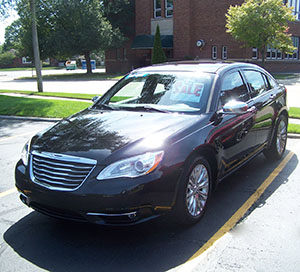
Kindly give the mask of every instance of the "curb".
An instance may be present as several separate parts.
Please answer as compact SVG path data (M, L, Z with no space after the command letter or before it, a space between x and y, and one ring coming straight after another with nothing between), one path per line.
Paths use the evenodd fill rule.
M15 116L10 116L0 115L0 119L18 120L30 121L34 121L49 122L56 122L61 120L63 118L51 118L35 117L31 117Z
M288 138L295 139L300 139L300 134L290 133L288 133Z

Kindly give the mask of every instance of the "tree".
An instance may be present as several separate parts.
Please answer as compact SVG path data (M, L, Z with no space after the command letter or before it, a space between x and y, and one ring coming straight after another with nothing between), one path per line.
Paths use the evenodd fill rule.
M3 50L5 51L9 51L11 49L18 50L18 52L21 48L20 37L21 28L21 24L19 19L17 19L10 25L5 28L5 42L3 46Z
M264 66L265 54L267 46L281 50L281 51L290 53L295 49L292 43L291 36L288 32L288 22L296 20L292 13L291 9L284 5L282 0L247 0L240 6L230 6L226 15L227 21L226 27L228 32L237 40L245 43L245 46L250 47L256 47L260 51L262 58L262 66Z
M135 1L133 0L103 0L101 4L102 4L103 14L109 21L114 29L120 29L121 33L127 37L129 37L135 34L134 22L135 18Z
M17 0L0 0L0 14L2 18L5 18L9 16L11 10L14 9L15 5Z
M92 73L90 61L90 55L93 50L105 49L112 45L115 40L122 36L118 29L114 29L109 22L103 15L100 1L96 0L74 1L76 0L57 0L54 6L55 13L54 28L54 32L57 50L60 55L65 54L81 54L85 56L87 67L87 73Z
M152 64L157 64L161 63L166 62L167 59L163 49L162 46L160 32L159 25L157 25L156 31L154 39L153 51L152 58Z
M38 40L37 33L36 19L35 8L35 2L34 0L30 0L29 2L30 6L31 18L32 31L33 33L32 38L33 48L35 59L36 67L37 79L38 87L38 91L41 92L43 91L42 81L41 68L41 64L39 54ZM5 18L8 17L11 10L14 9L19 2L19 0L0 0L0 13L4 19ZM28 1L27 4L28 6Z
M9 67L12 63L13 65L13 62L16 57L14 53L14 52L7 51L2 53L0 51L0 67Z

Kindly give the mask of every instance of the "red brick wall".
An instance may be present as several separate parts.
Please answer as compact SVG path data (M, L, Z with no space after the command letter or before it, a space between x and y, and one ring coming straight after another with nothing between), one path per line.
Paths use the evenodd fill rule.
M146 34L150 34L151 32L151 18L153 18L153 0L137 0L135 1L136 19L136 35Z
M183 0L174 1L173 19L174 29L174 38L173 42L174 46L174 51L173 55L175 59L183 59L191 55L190 48L191 38L192 16L192 2L197 3L198 6L199 1Z
M211 59L211 46L217 46L218 50L218 58L221 58L221 50L222 46L228 46L228 57L243 58L249 57L249 52L240 48L241 45L236 43L230 35L226 33L226 27L225 29L226 20L225 15L230 5L242 4L243 0L215 0L205 1L183 0L177 0L174 4L174 59L181 59L187 56L191 58L200 58ZM206 45L201 50L196 46L196 42L200 39L204 39Z

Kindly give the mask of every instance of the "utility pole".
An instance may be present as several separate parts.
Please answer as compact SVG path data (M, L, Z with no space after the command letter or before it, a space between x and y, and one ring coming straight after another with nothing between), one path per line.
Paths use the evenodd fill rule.
M41 63L39 50L38 37L37 31L36 14L35 2L34 0L30 0L30 6L32 22L32 38L34 55L34 59L36 71L37 81L38 92L43 92L43 85L41 69Z

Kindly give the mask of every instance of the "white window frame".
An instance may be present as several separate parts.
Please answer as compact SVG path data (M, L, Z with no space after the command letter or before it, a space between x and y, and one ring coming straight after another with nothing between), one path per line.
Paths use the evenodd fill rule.
M252 59L253 59L257 60L258 58L258 49L255 47L253 47L252 50Z
M226 60L228 57L228 50L227 46L222 46L222 59Z
M155 0L153 1L154 5L154 18L160 18L162 17L162 13L161 0ZM160 2L160 7L157 7L157 1ZM157 13L160 12L160 16L157 16Z
M212 55L211 56L213 60L216 60L217 58L217 46L212 46Z
M170 0L165 0L165 17L168 18L173 17L173 6L174 0L172 3L172 7L168 7L168 1ZM172 11L172 14L170 15L169 16L168 11Z

